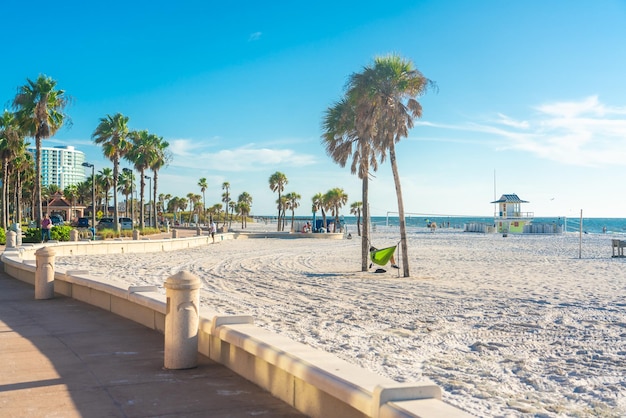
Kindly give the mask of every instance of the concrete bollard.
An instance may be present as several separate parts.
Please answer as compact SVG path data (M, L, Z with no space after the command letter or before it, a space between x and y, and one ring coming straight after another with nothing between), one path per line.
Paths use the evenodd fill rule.
M172 238L178 238L178 230L174 229L171 230L172 234Z
M199 278L186 270L169 277L165 282L167 306L166 307L164 365L165 369L189 369L197 366L198 346L199 308L200 301L199 297L201 282Z
M140 232L139 230L135 229L134 229L132 234L133 240L139 240Z
M197 227L196 230L196 234L197 236L201 236L202 234L202 229L199 227Z
M17 235L15 231L10 230L7 232L6 239L6 248L15 248L16 246L16 239Z
M35 299L50 299L54 297L54 277L55 251L49 247L42 247L35 252L36 260L35 285Z
M70 232L70 241L72 241L74 242L79 240L79 231L75 229L72 229Z

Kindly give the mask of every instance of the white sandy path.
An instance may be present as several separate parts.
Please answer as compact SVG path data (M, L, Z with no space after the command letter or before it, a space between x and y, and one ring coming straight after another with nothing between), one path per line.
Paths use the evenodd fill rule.
M333 353L346 360L399 381L417 381L424 375L444 388L445 400L479 416L625 416L626 408L626 259L611 258L610 237L595 235L584 235L582 259L578 258L578 236L511 236L473 234L440 230L433 234L418 228L411 231L409 242L412 278L404 279L393 268L382 274L360 272L360 240L259 239L223 241L206 247L169 253L59 258L57 264L66 268L84 269L125 279L130 284L162 284L167 277L181 270L189 270L203 279L202 304L226 313L251 313L257 324L293 339ZM378 248L396 242L400 233L394 228L378 228L373 239Z

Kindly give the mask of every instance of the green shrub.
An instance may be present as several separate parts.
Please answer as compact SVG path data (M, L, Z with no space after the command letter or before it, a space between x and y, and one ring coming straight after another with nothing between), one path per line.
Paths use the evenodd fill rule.
M41 230L38 228L27 228L24 234L22 242L25 243L40 243L41 241Z
M0 245L6 245L6 231L3 229L5 228L0 228Z
M73 228L71 226L67 226L64 225L60 226L53 226L51 230L51 240L65 241L69 241L70 239L70 232Z

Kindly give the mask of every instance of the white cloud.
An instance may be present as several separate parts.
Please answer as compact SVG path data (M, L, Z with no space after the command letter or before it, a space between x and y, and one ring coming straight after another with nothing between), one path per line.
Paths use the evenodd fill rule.
M304 167L316 163L316 158L312 155L299 153L291 149L275 149L264 147L258 147L252 144L232 149L223 149L215 151L208 150L206 145L188 140L179 139L170 141L170 149L174 155L172 167L205 169L209 168L213 170L229 172L239 172L261 170L266 170L268 166Z
M249 35L248 41L251 42L257 41L261 38L262 34L262 32L254 32Z
M531 153L540 158L559 162L564 164L585 166L614 165L626 165L626 107L612 107L601 103L597 96L591 96L578 101L556 102L543 104L535 107L536 114L527 120L518 120L501 113L497 114L495 121L475 122L462 126L449 126L432 124L428 126L483 134L497 140L496 150L517 150Z

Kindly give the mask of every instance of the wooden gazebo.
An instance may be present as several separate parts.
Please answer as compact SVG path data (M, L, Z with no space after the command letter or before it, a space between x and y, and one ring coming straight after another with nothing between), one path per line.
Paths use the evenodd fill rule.
M56 192L49 200L43 202L43 212L51 215L58 214L66 221L70 221L83 216L86 206L77 204L72 206L71 202L64 198L61 192Z

